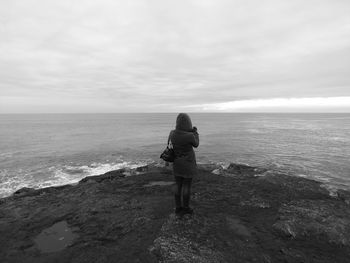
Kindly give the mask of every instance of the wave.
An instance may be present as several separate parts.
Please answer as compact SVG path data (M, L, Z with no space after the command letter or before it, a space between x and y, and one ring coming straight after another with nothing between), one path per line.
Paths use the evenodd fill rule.
M40 188L42 187L58 185L67 184L73 184L88 176L100 175L110 171L122 169L133 170L139 167L147 165L147 163L143 162L131 162L123 161L118 163L93 163L89 165L75 166L70 165L66 165L61 168L54 171L54 179L45 181L43 184L40 184Z
M125 162L115 163L93 163L89 166L85 165L81 166L69 166L67 165L63 167L63 168L56 171L56 174L60 175L65 174L72 175L76 174L80 174L85 176L89 176L103 174L107 172L112 170L116 170L124 168L134 169L138 168L138 167L146 164L147 163L139 162L140 163L131 162L123 161Z
M135 174L135 170L139 167L151 164L159 167L163 167L165 163L155 161L150 159L146 161L125 161L120 158L118 161L110 162L95 162L83 165L79 164L60 165L43 168L39 170L28 172L19 168L16 172L4 169L0 171L0 198L8 196L17 190L24 187L37 188L42 188L70 184L75 184L85 177L103 174L110 171L121 169L126 169L126 175ZM228 161L223 162L219 162L211 160L199 160L198 165L203 168L210 169L213 173L220 174L229 168L231 163L243 165L254 168L258 167L266 171L255 176L265 176L269 174L279 175L279 173L312 179L329 186L335 187L336 180L332 180L332 176L324 171L314 170L309 167L305 167L294 165L287 165L283 163L275 162L260 163L255 161L249 162L238 160L232 162Z
M92 163L88 165L65 165L61 167L52 166L47 169L43 169L40 173L46 176L41 176L29 175L24 173L20 175L12 175L5 171L1 172L2 182L0 184L0 198L8 196L20 188L26 187L35 188L35 189L68 184L74 184L78 182L82 179L88 176L100 175L113 170L123 169L130 170L134 170L139 167L147 165L149 163L141 161L137 162L120 161L122 162L102 163Z
M22 152L4 152L0 153L0 160L3 160L11 158L15 155L20 153Z
M343 137L336 136L332 137L329 137L329 140L339 142L349 142L350 140L349 138Z

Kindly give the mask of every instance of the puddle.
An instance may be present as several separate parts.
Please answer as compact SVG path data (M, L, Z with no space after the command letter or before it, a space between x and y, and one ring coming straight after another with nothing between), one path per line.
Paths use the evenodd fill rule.
M160 186L166 186L174 184L174 182L170 181L172 182L166 181L153 181L155 182L151 182L143 186L145 186L145 187Z
M227 217L226 220L230 229L237 233L239 235L246 237L250 237L251 235L249 230L241 223L239 219L234 218L230 217Z
M49 228L43 230L34 240L40 251L46 253L52 252L56 252L64 249L72 243L72 242L78 235L73 233L71 228L69 228L66 221L62 221L55 224Z

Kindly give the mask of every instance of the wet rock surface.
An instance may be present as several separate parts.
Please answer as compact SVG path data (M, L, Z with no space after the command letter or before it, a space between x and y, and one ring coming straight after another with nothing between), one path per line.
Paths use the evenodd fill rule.
M61 221L48 228L43 230L34 240L37 246L40 251L46 253L59 251L64 249L68 246L72 244L77 235L73 233L71 228L69 228L66 221Z
M212 174L213 167L200 170L198 177L194 179L192 197L193 215L175 216L172 192L172 176L170 170L156 167L145 167L140 171L126 175L125 170L112 171L100 176L87 177L77 184L39 189L22 189L12 196L0 200L0 262L348 262L350 255L350 219L349 192L341 191L335 196L330 196L328 191L320 183L302 178L287 176L244 165L232 164L224 169L218 168L221 175ZM48 250L43 249L38 242L38 237L43 237L43 233L53 234L55 241L60 245L54 245ZM61 231L68 231L67 237ZM67 243L61 243L66 238Z

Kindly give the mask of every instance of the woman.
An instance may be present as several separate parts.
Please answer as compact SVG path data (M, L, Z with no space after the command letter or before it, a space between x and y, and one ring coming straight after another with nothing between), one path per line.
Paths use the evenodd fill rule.
M169 135L169 139L172 143L175 154L175 159L173 165L173 173L176 181L175 198L175 203L176 207L175 212L177 215L182 214L193 214L193 209L189 205L190 199L192 178L197 172L197 167L195 155L193 147L198 147L199 143L199 136L196 127L192 127L192 123L188 114L181 113L177 116L176 125L176 129L171 131Z

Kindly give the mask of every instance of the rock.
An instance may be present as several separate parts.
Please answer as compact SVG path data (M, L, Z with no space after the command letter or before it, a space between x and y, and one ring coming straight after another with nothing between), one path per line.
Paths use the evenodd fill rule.
M188 263L197 262L210 263L221 262L225 262L223 256L220 252L213 249L209 247L204 244L200 244L190 238L191 232L191 227L186 227L187 223L192 224L185 221L178 221L174 215L171 215L165 223L163 224L160 235L154 242L153 246L149 247L149 251L157 257L160 262L179 262ZM183 230L188 231L188 233L183 233Z
M199 169L208 171L209 170L214 170L220 167L221 168L222 168L221 166L215 163L198 163L197 165Z
M338 197L338 192L336 188L330 185L326 184L321 184L320 187L324 188L328 191L330 196L332 197L336 197L334 198Z
M241 175L258 176L261 174L262 174L267 171L266 169L255 167L243 164L239 164L231 163L227 166L226 170L224 167L224 171L231 174Z
M13 195L18 196L27 196L34 195L38 194L37 190L33 188L32 188L25 187L21 188L13 193Z
M62 221L56 223L52 226L43 230L34 240L38 249L43 253L47 253L59 251L64 249L72 243L76 237L76 236L68 226L66 221Z
M136 168L136 171L139 172L145 172L149 169L149 165L143 165L145 166L140 166Z
M242 200L240 203L240 205L244 206L248 206L260 208L270 208L271 206L267 201L262 199L255 196L251 196L253 197L248 200Z
M105 180L113 180L118 178L125 177L124 172L125 174L125 169L123 168L121 169L115 170L107 172L106 173L101 175L89 176L84 178L79 181L79 183L85 183L89 181L91 182L92 181L99 182L99 183Z
M120 169L107 172L99 177L102 177L100 178L113 179L113 177L123 177L123 173L127 170L124 168Z
M149 183L144 185L144 187L160 186L165 186L174 185L174 181L152 181L154 182L149 182Z
M279 211L279 215L280 219L273 225L275 229L285 235L295 238L315 237L320 238L325 237L327 242L339 245L350 245L350 210L343 205L343 212L340 212L339 204L332 203L331 201L319 200L302 200L300 201L293 201L282 206Z
M350 192L344 190L338 189L337 193L338 193L337 195L339 199L343 201L348 205L350 205Z
M231 173L236 174L246 174L255 173L256 169L256 167L252 167L244 164L239 164L231 163L227 168L226 170Z
M267 172L267 170L262 168L254 167L243 164L239 164L231 163L227 165L216 165L208 166L212 173L216 175L219 175L227 177L238 176L244 175L245 176L265 176L265 172Z
M175 216L172 187L173 177L171 170L153 166L141 171L120 169L97 176L86 177L77 184L39 189L20 189L15 195L0 200L0 254L1 262L101 262L159 262L316 262L320 263L333 262L347 262L350 256L349 220L350 220L349 192L340 189L336 198L329 196L328 190L320 187L320 183L308 179L288 176L270 171L261 176L257 176L263 169L242 165L232 164L226 169L221 168L219 175L212 174L213 167L199 169L198 175L193 181L191 205L194 209L194 215ZM41 253L36 242L43 230L51 228L64 221L74 235L66 245L49 249L55 252ZM63 242L68 236L59 235L55 242ZM125 176L125 172L130 172L131 176Z
M245 238L251 238L251 233L249 229L241 222L241 220L236 217L231 216L227 216L226 219L227 223L229 228L235 232L235 234L239 235Z
M212 173L216 175L221 175L223 173L223 169L218 168L212 171Z

